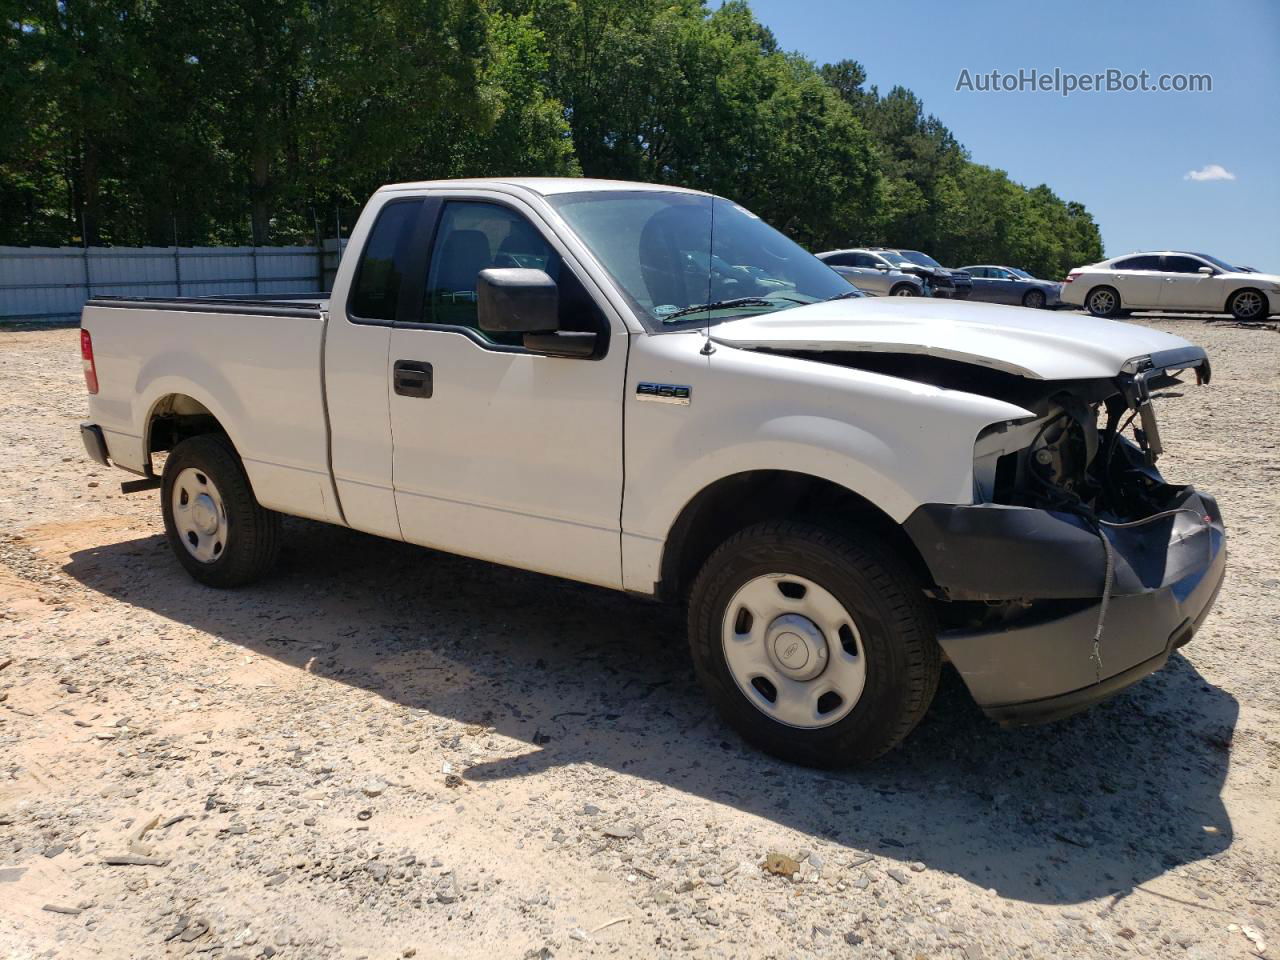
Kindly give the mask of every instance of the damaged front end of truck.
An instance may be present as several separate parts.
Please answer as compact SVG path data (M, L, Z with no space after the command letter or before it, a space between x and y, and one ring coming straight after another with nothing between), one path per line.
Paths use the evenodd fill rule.
M1062 717L1108 697L1163 666L1171 652L1189 641L1213 604L1225 571L1225 531L1216 500L1189 485L1167 483L1155 466L1163 450L1152 395L1191 378L1206 384L1212 372L1203 351L1190 348L1132 358L1116 377L1066 381L1035 380L943 359L882 353L841 358L850 365L1014 402L1035 416L990 426L977 437L974 453L974 502L969 505L923 504L903 524L932 574L943 651L959 671L978 704L993 718L1006 723L1042 722Z
M922 503L902 524L929 572L941 647L986 715L1007 724L1044 722L1068 715L1112 695L1163 666L1173 651L1190 640L1212 606L1225 573L1225 530L1216 500L1188 485L1167 483L1156 467L1163 448L1152 397L1188 379L1207 384L1212 372L1204 351L1163 335L1130 327L1132 343L1162 347L1126 359L1115 329L1106 348L1025 327L1004 339L993 325L957 326L931 325L911 343L884 324L837 332L817 326L778 334L762 327L725 332L735 346L837 365L1012 403L1029 415L984 428L974 444L972 503Z

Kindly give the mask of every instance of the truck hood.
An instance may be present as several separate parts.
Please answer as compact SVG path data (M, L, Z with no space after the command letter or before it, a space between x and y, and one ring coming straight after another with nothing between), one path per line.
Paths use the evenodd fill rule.
M719 324L710 330L713 342L736 348L817 352L866 352L927 355L965 362L1036 380L1111 378L1136 366L1127 362L1160 353L1203 359L1204 353L1179 337L1136 325L1079 315L1058 315L1025 308L938 299L885 297L829 301Z

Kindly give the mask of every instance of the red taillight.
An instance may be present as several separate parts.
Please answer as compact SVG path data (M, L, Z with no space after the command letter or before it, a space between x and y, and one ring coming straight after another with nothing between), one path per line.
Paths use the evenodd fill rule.
M1066 276L1064 280L1064 284L1069 284L1079 275L1079 271L1073 271Z
M92 341L89 331L82 329L80 337L84 376L88 394L95 395L99 392L99 386L94 359Z

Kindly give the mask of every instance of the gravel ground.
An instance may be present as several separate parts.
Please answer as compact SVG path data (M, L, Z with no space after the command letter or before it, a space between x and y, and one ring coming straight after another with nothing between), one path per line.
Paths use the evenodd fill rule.
M868 768L835 774L788 767L745 748L710 710L692 680L680 610L300 521L287 523L288 552L279 575L259 587L224 593L198 587L180 570L163 541L156 493L121 496L118 474L86 461L75 429L85 410L75 330L0 333L0 617L0 951L10 958L185 956L236 958L703 956L963 958L1137 956L1227 958L1279 950L1280 928L1278 548L1280 340L1275 331L1165 318L1150 322L1206 345L1215 363L1212 385L1173 390L1159 400L1168 475L1218 493L1232 538L1229 580L1205 629L1165 670L1108 704L1053 726L1005 732L984 720L951 674L921 727L902 749ZM772 853L786 875L760 869Z

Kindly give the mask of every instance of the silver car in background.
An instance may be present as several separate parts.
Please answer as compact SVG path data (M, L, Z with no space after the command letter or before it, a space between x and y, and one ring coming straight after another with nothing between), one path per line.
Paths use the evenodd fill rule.
M996 265L979 265L959 268L971 276L973 282L972 299L988 302L1020 305L1031 308L1051 308L1061 305L1062 284L1058 282L1041 280L1020 269Z
M906 272L879 253L867 250L850 249L821 252L814 255L862 291L875 296L928 296L933 294L922 277L915 272Z

